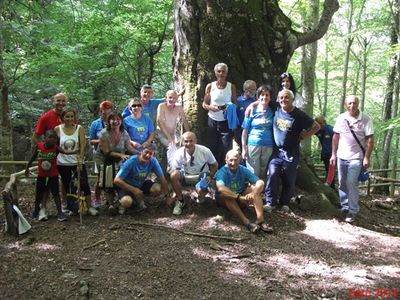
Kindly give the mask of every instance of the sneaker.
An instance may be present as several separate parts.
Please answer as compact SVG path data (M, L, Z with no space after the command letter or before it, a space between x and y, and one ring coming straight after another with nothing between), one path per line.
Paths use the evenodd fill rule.
M147 209L147 207L144 202L145 201L141 200L140 201L136 203L137 204L133 206L133 211L135 212L139 212L143 211Z
M124 207L120 205L118 208L118 212L120 215L124 215L126 210L125 207Z
M181 215L184 204L182 201L177 200L175 203L174 209L173 210L173 214L176 215Z
M38 220L41 221L46 221L48 220L48 216L47 212L45 208L41 208L39 212Z
M277 206L274 206L270 204L267 204L263 206L265 212L270 213L277 208L275 207Z
M33 210L31 213L30 218L34 220L38 219L39 213L39 211L37 210Z
M101 200L99 199L92 199L91 204L92 207L97 209L98 208L101 206Z
M282 211L285 212L290 212L290 210L289 206L285 205L284 204L281 208Z
M93 207L89 207L88 211L86 212L90 215L92 216L96 216L100 213Z
M57 214L57 220L61 222L67 221L67 219L64 214L65 213L61 212Z
M117 210L113 205L109 205L108 209L108 213L112 216L114 216L118 214Z
M345 222L349 223L353 223L354 221L356 216L353 214L349 213L346 215Z

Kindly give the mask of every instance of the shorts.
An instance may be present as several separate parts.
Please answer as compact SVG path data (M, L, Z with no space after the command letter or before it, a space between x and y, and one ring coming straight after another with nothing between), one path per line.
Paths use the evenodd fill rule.
M155 182L151 180L145 180L142 185L139 189L146 195L149 195L150 193L151 188ZM118 188L118 197L119 199L126 195L128 195L134 198L134 196L130 193L125 190Z
M38 176L36 182L36 196L39 197L43 196L43 192L50 190L51 194L52 194L53 198L59 197L59 185L58 176L46 177Z

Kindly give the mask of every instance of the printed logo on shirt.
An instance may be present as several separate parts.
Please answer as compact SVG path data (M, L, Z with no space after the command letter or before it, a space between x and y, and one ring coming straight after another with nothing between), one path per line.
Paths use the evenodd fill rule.
M287 120L281 118L277 118L276 123L278 127L281 131L287 131L292 127L293 121Z
M137 130L139 132L144 132L145 131L145 127L138 127Z

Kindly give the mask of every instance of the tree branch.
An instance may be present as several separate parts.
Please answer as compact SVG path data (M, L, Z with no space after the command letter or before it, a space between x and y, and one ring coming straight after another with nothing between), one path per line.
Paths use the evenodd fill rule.
M306 44L311 43L321 38L327 31L332 18L334 13L339 9L339 4L337 0L325 0L322 15L316 27L308 31L297 34L297 48Z

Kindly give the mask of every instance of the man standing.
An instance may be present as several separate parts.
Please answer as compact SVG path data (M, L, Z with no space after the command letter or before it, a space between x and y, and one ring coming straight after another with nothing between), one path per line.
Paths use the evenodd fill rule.
M140 97L141 97L140 101L142 105L142 114L143 114L148 117L154 122L155 116L157 111L158 105L164 102L164 99L152 99L153 95L153 90L151 85L147 84L143 85L140 91ZM124 110L122 114L123 118L130 116L131 114L130 106L128 105Z
M161 197L165 199L168 194L168 184L161 169L160 165L154 155L156 148L154 144L150 143L144 145L142 151L139 155L135 155L128 159L121 167L114 180L114 184L118 186L118 196L120 205L119 210L120 215L124 214L126 209L133 206L137 208L137 210L143 210L147 208L143 200L145 195L159 195L162 193ZM160 184L154 182L148 178L151 172L155 173L159 180Z
M229 150L226 155L226 164L216 172L216 182L217 190L216 199L217 205L225 206L234 216L239 218L243 225L245 225L250 232L255 233L260 230L267 232L272 232L272 228L268 224L264 222L264 214L261 194L264 187L264 182L248 169L240 164L241 154L236 150ZM242 208L253 204L256 214L256 219L254 223L249 220L243 213Z
M47 131L53 129L57 126L61 124L61 114L68 101L67 97L62 93L56 93L52 98L52 104L53 108L46 112L39 118L36 126L32 136L32 143L34 147L40 142L41 138L45 133ZM48 190L44 192L42 206L39 212L39 220L48 220L48 214L46 209L47 201L49 197L49 192ZM65 192L62 185L62 192L64 203L65 201Z
M339 115L333 129L334 133L332 143L332 155L330 159L330 163L338 166L339 196L343 213L347 213L345 221L350 223L353 222L359 210L359 200L358 177L362 168L368 168L370 165L370 158L373 148L374 143L373 134L373 123L369 116L358 109L359 105L359 98L351 94L346 100L344 105L347 111Z
M43 136L46 131L52 129L61 124L61 113L63 109L66 105L68 100L66 96L62 93L56 93L52 98L52 102L53 108L41 116L38 121L33 134L32 139L33 144L37 144L40 140L41 136Z
M320 129L318 123L298 108L294 107L294 95L292 90L284 89L279 92L278 97L280 107L276 111L273 122L273 128L274 138L276 146L273 151L269 165L269 175L267 181L265 195L266 193L266 204L264 208L268 213L277 207L278 202L279 184L281 178L282 182L281 195L279 199L282 211L289 212L289 202L294 193L297 171L297 167L300 157L300 141L313 135Z
M171 164L172 173L171 174L171 184L176 195L176 200L173 212L174 215L180 215L184 205L182 193L182 185L195 185L198 195L198 199L200 203L204 201L204 198L208 191L208 187L218 168L218 164L213 154L207 147L197 144L197 139L195 133L187 131L182 136L182 142L184 146L178 149L174 154Z
M320 117L315 118L315 120L320 126L320 130L315 134L318 138L320 142L321 146L321 160L324 164L325 169L326 173L326 177L327 179L329 168L330 162L330 158L332 154L332 147L333 127L330 125L326 124L325 118L322 116L318 116ZM335 179L333 177L332 183L331 181L330 187L335 188L335 184L334 183Z

